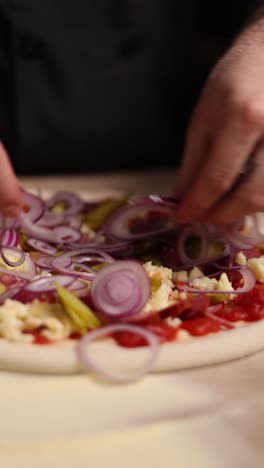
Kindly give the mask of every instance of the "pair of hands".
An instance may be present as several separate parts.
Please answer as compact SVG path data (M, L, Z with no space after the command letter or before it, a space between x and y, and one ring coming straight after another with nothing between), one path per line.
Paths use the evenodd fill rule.
M176 215L180 222L185 223L201 220L213 223L231 223L250 213L264 210L264 15L243 31L226 54L217 64L210 75L194 110L186 137L186 143L182 166L179 172L176 188L176 193L181 199ZM20 204L20 192L18 183L4 148L0 144L0 191L1 211L9 216L17 214ZM251 167L251 171L245 171L246 167Z

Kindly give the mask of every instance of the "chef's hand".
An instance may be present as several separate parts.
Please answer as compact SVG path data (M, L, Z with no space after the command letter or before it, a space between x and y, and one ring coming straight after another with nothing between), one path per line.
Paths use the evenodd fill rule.
M245 29L236 40L230 49L214 68L203 90L193 114L186 137L186 143L182 166L179 173L176 192L182 199L176 214L180 222L190 222L200 220L216 223L230 223L250 213L264 210L264 13L263 16Z
M0 142L0 213L11 217L15 216L19 213L21 204L21 195L18 181L15 175L13 170L8 156L4 146Z

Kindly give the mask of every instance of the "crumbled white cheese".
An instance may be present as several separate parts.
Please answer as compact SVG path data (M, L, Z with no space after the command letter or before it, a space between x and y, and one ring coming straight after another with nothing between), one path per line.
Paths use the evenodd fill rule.
M148 262L143 265L149 277L150 278L154 278L161 281L161 285L156 289L158 290L153 291L150 299L144 308L144 312L148 312L163 309L170 306L176 301L180 299L179 293L175 288L174 284L172 280L173 271L167 267L157 266L152 264L152 262Z
M181 325L182 321L180 318L176 317L168 317L165 319L165 323L166 323L170 326L174 328L178 328Z
M219 291L234 291L234 289L231 282L230 282L226 273L222 273L217 283L217 285L216 289Z
M95 237L96 233L88 224L84 223L85 224L82 224L81 228L81 232L86 235L89 239L93 239Z
M180 329L177 334L177 341L182 342L189 341L193 339L191 334L186 330L182 329Z
M216 278L209 278L205 276L198 278L196 278L190 281L189 285L192 287L196 289L205 290L217 290L217 286L218 282Z
M191 271L189 273L189 279L191 280L203 277L204 275L202 271L197 267L195 267L197 266L193 267Z
M51 340L55 340L64 339L70 336L75 330L74 326L64 311L60 304L50 303L43 303L36 300L29 304L25 304L11 299L7 299L4 304L0 306L0 337L16 342L32 342L34 338L29 334L24 334L23 331L35 330L41 328L41 334Z
M183 270L184 271L175 271L173 274L173 281L178 282L176 281L186 282L188 279L188 272Z
M33 336L23 334L22 332L24 328L23 324L28 312L26 305L14 300L7 299L4 305L0 306L0 336L8 340L16 342L25 342L25 343L33 341Z
M247 265L247 259L243 252L239 252L236 256L236 259L235 260L237 264L243 266Z
M249 268L253 271L256 277L257 281L264 283L264 255L262 255L258 258L252 258L248 260L247 264Z

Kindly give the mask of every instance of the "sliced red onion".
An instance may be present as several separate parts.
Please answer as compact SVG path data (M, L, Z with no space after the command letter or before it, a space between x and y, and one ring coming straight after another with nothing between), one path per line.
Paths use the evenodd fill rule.
M25 206L27 210L26 212L27 218L31 220L33 222L35 222L43 216L45 209L45 205L43 200L38 196L32 194L26 191L22 191L22 202L24 206Z
M41 257L35 261L36 266L41 269L53 271L51 270L53 269L51 263L52 262L54 258L53 256L44 256L42 257Z
M116 260L107 253L99 249L86 248L84 249L79 249L71 250L62 254L59 258L75 258L73 259L79 261L97 262L112 263Z
M257 240L256 237L252 237L246 236L238 232L232 232L234 233L230 233L226 234L226 239L231 245L237 249L242 250L250 249L253 246L257 244Z
M78 231L80 231L82 226L82 220L80 216L74 216L70 218L67 218L67 222L70 227Z
M145 270L141 264L132 260L121 260L105 267L97 273L93 281L91 289L91 296L96 309L100 312L108 316L119 318L136 314L141 311L150 297L151 293L150 282Z
M47 211L46 211L42 217L38 220L37 224L38 226L47 228L50 227L54 227L64 223L65 219L63 213L54 213Z
M5 292L0 295L0 304L2 304L8 299L10 299L14 297L21 289L21 287L12 287L8 289Z
M36 293L40 292L44 292L55 291L58 284L64 287L68 287L72 284L74 280L71 276L63 275L56 275L54 276L47 276L36 279L28 283L27 284L24 288L25 291L28 291Z
M87 282L83 281L80 279L74 279L74 281L69 285L67 289L68 289L73 292L83 292L83 290L87 290L88 284L87 286Z
M65 245L65 248L74 249L86 250L90 249L94 249L99 250L102 252L106 252L113 255L118 255L122 253L127 254L128 256L135 250L134 245L131 241L109 242L110 243L102 242L94 242L94 238L93 240L88 242L82 243L84 242L76 243L70 243L69 245Z
M70 223L71 227L79 230L81 226L79 218L78 223L72 221L76 219L75 215L79 214L83 209L84 203L79 196L72 192L64 192L58 192L53 196L46 201L47 210L39 221L38 224L43 227L54 227L64 223L66 219L70 219ZM58 203L62 203L64 206L64 211L60 213L50 211L48 210Z
M5 247L1 246L0 249L1 255L5 263L10 266L15 267L19 266L23 264L25 260L25 255L24 251L19 248L15 247Z
M57 240L56 235L53 230L38 226L37 224L33 224L29 218L23 213L19 215L19 223L22 229L28 236L42 240L52 243L57 243Z
M176 287L181 291L183 291L195 294L201 294L201 292L209 294L229 295L238 294L243 294L252 290L256 283L256 278L253 272L250 268L246 267L240 268L239 272L244 280L243 286L233 290L232 291L228 290L219 290L209 289L203 290L191 287L186 282L185 284L179 283Z
M19 222L22 229L28 236L39 239L45 241L49 243L57 243L62 244L67 242L79 240L81 236L81 234L73 229L67 226L63 226L57 227L53 230L42 227L36 224L33 224L29 218L23 213L19 215Z
M16 270L15 268L9 267L5 267L0 264L0 272L15 276L15 277L29 280L33 278L36 274L36 267L34 263L31 259L29 255L30 254L25 253L25 258L23 263L20 267L21 268L23 264L23 268L26 271Z
M80 262L73 262L70 258L63 255L62 255L58 257L54 257L51 263L51 265L52 269L58 271L63 274L68 275L79 278L88 280L89 281L94 279L96 273L93 269L88 266L83 264ZM73 269L76 267L80 267L82 271ZM86 272L84 271L83 270L86 270Z
M195 265L200 262L208 261L208 242L207 231L204 225L200 224L195 224L197 225L185 226L180 232L177 240L178 254L181 264L186 265L186 264L190 266ZM199 257L193 258L189 257L186 252L185 246L186 240L192 235L199 238L201 242L201 248Z
M75 192L67 191L60 191L58 192L57 192L51 197L46 201L46 207L51 208L58 203L60 203L64 205L64 211L63 213L64 217L70 217L79 213L83 210L84 203L81 199Z
M235 325L231 322L217 315L217 314L222 308L222 304L217 304L219 305L214 305L207 307L208 308L204 311L204 315L214 320L227 328L232 329L230 328L235 328Z
M134 240L148 238L169 232L177 226L176 220L172 209L165 206L160 206L154 203L146 202L142 203L134 204L119 208L110 218L105 227L105 231L108 236L121 240ZM135 220L143 223L142 230L138 232L133 232L133 224L135 224ZM147 219L148 215L154 218L152 219Z
M58 244L62 244L71 242L75 242L81 239L81 232L69 226L63 225L65 226L59 226L54 228L54 233L56 237L56 241Z
M58 249L54 246L51 245L44 241L34 238L28 238L27 241L26 241L29 246L38 251L44 253L48 255L54 255L57 253Z
M134 325L124 324L113 324L88 332L77 344L76 351L81 365L84 370L90 371L94 371L97 375L113 382L126 383L137 381L149 372L153 367L159 351L159 341L158 337L148 330ZM144 362L139 369L131 371L115 371L111 369L109 363L106 367L100 363L98 357L95 360L89 348L96 341L99 339L103 339L117 332L126 332L140 335L145 339L149 346L147 347L148 355ZM130 356L134 352L135 360L139 350L129 350Z
M12 228L7 228L9 229L5 229L2 233L1 240L1 245L5 247L17 247L19 243L19 235L16 229Z

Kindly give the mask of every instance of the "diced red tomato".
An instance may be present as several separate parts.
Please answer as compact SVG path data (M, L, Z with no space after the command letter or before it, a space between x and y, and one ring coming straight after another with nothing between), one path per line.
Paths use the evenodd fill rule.
M40 333L40 331L36 330L30 330L28 331L24 331L24 334L31 334L34 338L34 339L33 343L39 345L47 345L52 343L51 341Z
M241 320L249 322L254 321L260 320L264 318L264 284L257 283L253 289L247 293L240 295L236 298L234 302L230 302L227 304L225 304L221 311L216 314L232 322L241 321Z
M241 320L245 321L247 318L247 311L245 308L235 304L229 304L223 305L223 307L216 315L225 319L231 322L241 321Z
M261 305L264 307L264 284L258 283L257 283L253 289L247 293L241 295L237 298L236 303L237 303L244 306L249 306L253 303Z
M258 246L254 246L248 249L243 250L243 252L247 259L253 258L257 258L261 256L261 251L259 247Z
M182 301L180 301L162 310L161 309L160 316L163 318L172 317L176 317L180 316L183 312L191 310L193 306L193 299L191 298L187 298L186 300Z
M27 281L23 279L17 278L16 276L8 274L9 273L3 273L0 278L0 282L6 286L6 288L9 288L17 286L21 286L21 287L26 284Z
M214 320L208 317L199 317L201 318L197 318L183 322L179 328L179 329L183 329L188 331L192 336L202 336L217 332L221 330L221 324Z
M142 336L135 333L127 332L116 332L114 335L116 342L121 346L129 348L133 348L137 347L146 346L148 343L146 339ZM161 322L159 323L155 323L147 325L144 328L155 334L159 339L161 343L174 340L176 336L177 330L173 327L172 327L165 323Z
M36 299L42 302L47 302L51 303L56 302L56 297L55 293L50 291L42 292L33 292L27 291L22 289L22 290L18 292L16 296L12 299L14 299L23 303L29 303L34 302L32 301Z
M208 295L204 294L198 294L188 298L184 301L180 301L165 309L160 312L160 316L163 318L172 317L180 317L184 319L196 317L202 315L205 309L209 306L210 302Z

